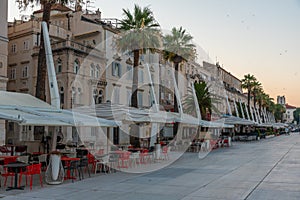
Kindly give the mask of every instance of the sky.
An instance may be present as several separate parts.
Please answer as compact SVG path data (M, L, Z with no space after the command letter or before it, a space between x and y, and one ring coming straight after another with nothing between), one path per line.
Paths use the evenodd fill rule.
M265 92L275 99L279 95L285 95L287 103L295 106L300 107L300 60L298 59L300 56L300 0L183 0L137 0L133 1L129 0L94 0L93 6L100 9L102 13L102 18L117 18L122 19L122 9L125 8L132 10L135 4L142 6L149 6L153 12L155 19L160 23L162 30L170 30L174 27L182 27L194 37L194 43L206 51L212 62L218 61L223 68L240 79L246 74L253 74L262 84ZM13 0L9 0L9 20L11 21L14 17L19 18L20 14Z

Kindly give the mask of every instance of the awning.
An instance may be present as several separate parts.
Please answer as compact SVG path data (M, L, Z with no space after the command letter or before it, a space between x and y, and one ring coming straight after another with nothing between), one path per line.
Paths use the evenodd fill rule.
M106 127L112 127L118 125L113 121L85 115L71 111L61 109L57 109L46 103L28 94L0 91L0 119L2 119L17 122L22 125L29 125L52 126L80 126L99 127L97 126Z
M231 125L255 125L256 123L252 121L245 119L233 116L225 115L220 119L215 121L216 122L223 123Z

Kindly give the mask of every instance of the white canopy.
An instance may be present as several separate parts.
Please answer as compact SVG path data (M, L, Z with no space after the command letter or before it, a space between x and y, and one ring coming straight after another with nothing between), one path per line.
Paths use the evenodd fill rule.
M28 94L0 91L0 119L2 119L17 122L22 125L31 125L54 126L102 126L106 127L117 126L117 124L113 121L90 116L84 115L79 113L67 111L68 110L57 109L46 103Z

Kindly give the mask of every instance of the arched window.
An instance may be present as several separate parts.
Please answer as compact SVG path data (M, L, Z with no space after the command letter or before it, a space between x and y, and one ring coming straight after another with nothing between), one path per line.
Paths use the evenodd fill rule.
M93 77L95 76L95 67L93 63L92 63L90 67L90 76Z
M77 74L78 74L80 66L80 63L78 59L77 58L74 62L74 73Z
M62 62L60 58L58 58L57 63L57 70L56 68L57 73L61 73L62 71Z

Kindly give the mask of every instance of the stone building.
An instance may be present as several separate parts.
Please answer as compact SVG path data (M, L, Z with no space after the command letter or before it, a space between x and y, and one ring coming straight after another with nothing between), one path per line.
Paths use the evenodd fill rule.
M8 2L7 0L3 0L0 4L0 27L1 25L0 34L0 83L0 90L6 90L7 80L7 64L8 44L7 27L8 7ZM0 144L4 144L5 140L5 134L6 136L5 129L5 121L1 120L0 121Z
M106 73L105 69L106 63L105 51L103 43L105 35L101 24L94 23L94 20L101 20L101 14L99 11L94 14L84 14L80 9L75 11L67 7L57 4L52 7L49 32L57 78L59 92L62 109L70 109L81 106L101 103L106 101L105 93L106 85ZM9 45L7 74L9 79L7 87L8 91L21 92L30 94L35 96L37 73L38 54L39 50L40 40L42 9L34 12L29 21L16 21L9 23L8 28ZM19 140L25 142L32 138L36 138L36 132L34 127L19 127L15 125L14 128L8 129L7 141L14 143ZM83 132L95 136L94 132L101 131L100 128L92 128L88 129L79 127L75 128L50 127L46 128L46 134L63 131L65 135L65 141L76 141L78 132ZM46 101L50 104L50 98L48 80L46 82ZM96 138L90 137L89 140L93 141ZM29 137L25 138L26 134Z

